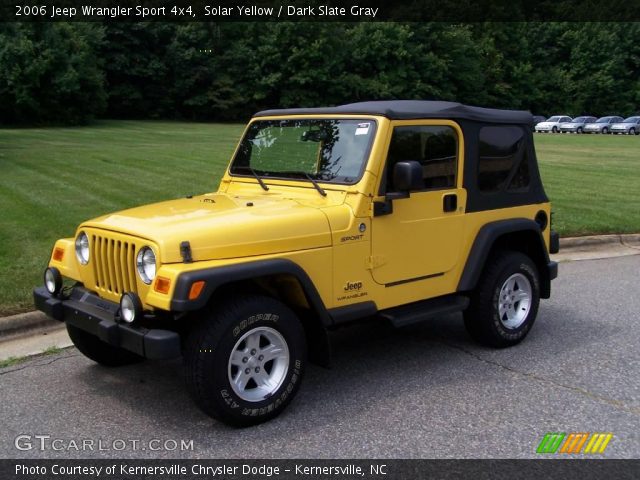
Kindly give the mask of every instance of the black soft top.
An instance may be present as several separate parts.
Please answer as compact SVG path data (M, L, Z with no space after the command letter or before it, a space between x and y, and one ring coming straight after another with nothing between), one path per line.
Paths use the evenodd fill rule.
M354 103L332 107L280 109L267 110L256 113L254 117L289 115L334 114L353 114L380 115L395 120L407 120L427 118L450 119L461 119L487 123L525 124L529 125L533 123L533 115L527 111L507 110L469 106L454 102L440 101L408 100L390 100L388 101L374 101Z

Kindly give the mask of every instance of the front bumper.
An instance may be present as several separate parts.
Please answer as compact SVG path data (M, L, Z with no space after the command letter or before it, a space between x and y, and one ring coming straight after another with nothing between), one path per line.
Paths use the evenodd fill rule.
M48 316L83 330L97 337L110 345L124 349L149 359L163 359L181 356L181 344L179 334L170 330L148 329L143 327L116 322L119 307L117 303L104 300L85 289L80 287L75 287L69 297L63 299L54 297L43 287L39 287L33 290L35 307Z

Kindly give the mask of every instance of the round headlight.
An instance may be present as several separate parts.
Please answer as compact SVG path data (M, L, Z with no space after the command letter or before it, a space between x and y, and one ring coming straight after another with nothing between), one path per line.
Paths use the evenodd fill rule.
M88 264L90 255L89 244L89 240L87 236L83 231L77 237L75 241L75 249L77 258L79 262L83 265Z
M138 274L145 284L151 284L156 275L156 258L153 250L149 247L144 247L138 252L137 259L137 266Z

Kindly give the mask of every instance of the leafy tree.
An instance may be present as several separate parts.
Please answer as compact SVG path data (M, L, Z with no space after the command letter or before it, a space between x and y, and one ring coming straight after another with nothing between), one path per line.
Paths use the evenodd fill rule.
M0 123L79 123L98 115L119 118L185 118L195 120L244 120L255 111L265 108L327 105L373 99L413 98L454 100L485 106L526 109L538 114L637 114L640 101L640 23L615 23L518 22L459 24L441 22L403 23L280 22L168 23L6 23L0 23Z
M107 82L108 100L107 115L116 118L148 118L173 117L171 93L171 79L168 63L167 47L173 38L176 24L166 23L129 23L107 22L105 26L105 37L99 52L100 56L104 62L104 70Z
M103 112L106 102L102 61L95 55L103 37L103 29L99 24L77 23L36 23L26 24L2 22L0 26L0 123L82 123Z

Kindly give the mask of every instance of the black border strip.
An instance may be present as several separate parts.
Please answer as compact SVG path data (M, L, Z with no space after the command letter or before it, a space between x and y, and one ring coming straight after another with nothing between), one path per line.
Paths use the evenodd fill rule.
M161 0L95 0L91 2L83 2L79 0L64 0L37 2L38 6L47 6L46 12L41 15L16 15L18 2L0 0L0 21L36 22L75 21L120 22L231 22L235 21L256 22L264 21L363 22L395 21L402 22L459 22L474 23L492 21L498 22L531 21L613 22L640 21L640 3L626 0L583 0L579 2L571 0L476 0L463 5L457 0L365 0L350 2L335 0L219 0L212 2L199 0L175 5L183 9L172 11L174 4ZM115 9L114 14L100 15L96 13L86 14L82 9L82 5ZM75 8L75 14L71 16L59 9L60 15L51 17L53 8ZM327 7L344 10L338 15L328 15ZM154 9L144 16L137 7ZM183 11L188 6L192 6L189 12ZM222 12L219 7L230 9Z
M360 459L263 459L239 460L235 459L195 460L172 459L154 460L99 459L93 460L80 459L40 460L0 459L0 477L4 480L42 480L54 478L58 480L69 480L98 478L102 480L140 480L163 479L200 480L220 477L227 480L244 479L275 478L280 480L333 478L348 479L427 479L488 480L500 479L537 480L541 479L584 480L601 480L609 478L620 480L636 480L640 462L636 459L608 460L576 457L559 459L562 455L539 455L537 459L513 460L506 459L432 460ZM46 469L46 474L24 474L15 468L21 465L33 468ZM215 476L201 473L200 468L211 468L218 472ZM100 469L100 476L87 472L82 474L82 468ZM62 468L72 473L51 475L55 464L58 471ZM74 475L72 468L78 469Z

